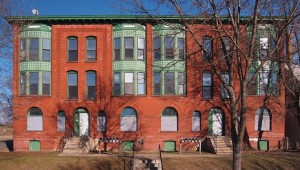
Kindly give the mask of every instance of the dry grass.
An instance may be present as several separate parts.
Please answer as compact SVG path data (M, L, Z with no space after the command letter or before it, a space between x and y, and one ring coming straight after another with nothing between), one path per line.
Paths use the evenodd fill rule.
M40 169L46 170L57 169L65 170L70 169L74 170L79 169L104 169L102 170L111 169L124 169L124 161L122 158L114 157L98 157L98 155L81 157L68 157L58 156L58 153L29 152L20 152L16 153L0 153L0 169L7 169L11 170L18 169L33 169L31 170ZM243 169L300 169L300 152L257 152L255 153L244 153L243 157L242 166ZM198 157L182 157L164 158L163 160L164 170L170 170L185 169L189 170L210 169L231 169L231 156L225 156L209 155L211 154ZM125 169L128 169L127 164Z

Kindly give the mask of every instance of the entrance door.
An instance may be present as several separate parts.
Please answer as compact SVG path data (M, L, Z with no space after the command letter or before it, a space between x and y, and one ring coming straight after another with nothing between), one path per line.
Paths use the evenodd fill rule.
M74 130L76 135L79 136L85 135L89 135L89 114L85 109L81 108L75 111L74 118Z
M224 120L223 115L221 110L217 109L213 109L210 111L209 118L209 135L216 136L222 136L224 131L223 126L224 128Z

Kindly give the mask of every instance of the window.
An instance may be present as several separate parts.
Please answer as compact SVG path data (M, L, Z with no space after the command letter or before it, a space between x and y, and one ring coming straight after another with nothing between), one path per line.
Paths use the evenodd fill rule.
M141 95L145 94L145 78L144 73L138 73L138 81L137 79L138 85L138 94Z
M185 73L178 73L178 94L181 95L185 94L185 88L186 90L185 84L186 80L185 75Z
M86 40L86 50L87 48L86 55L86 61L96 61L96 38L94 37L87 37Z
M138 60L144 60L144 55L145 43L145 39L143 38L138 38Z
M103 111L99 111L98 116L97 123L98 127L98 131L106 131L106 113Z
M263 72L263 71L259 73L259 94L266 94L269 83L269 72Z
M133 54L134 48L134 38L132 37L126 37L124 38L125 52L125 60L133 60L134 52Z
M268 38L260 38L260 42L259 40L260 44L259 55L260 60L265 60L267 56L268 50Z
M165 47L165 59L174 59L174 38L170 37L165 37L164 41L165 45L164 43Z
M229 98L229 94L223 83L221 81L221 98ZM221 72L221 77L223 80L225 84L229 85L229 73L227 72L223 72L222 74Z
M130 94L134 94L134 77L133 73L125 73L125 78L124 91L125 95Z
M26 60L26 50L27 48L26 43L26 39L21 39L20 42L20 61L22 61Z
M51 79L50 77L50 75L51 77L50 72L42 72L42 94L45 95L50 95L50 81L51 83L50 79Z
M29 59L32 60L39 60L39 39L37 38L30 38L29 41Z
M213 88L212 81L212 73L210 72L205 72L203 73L202 88L202 98L205 99L211 99L212 97L212 92Z
M64 112L63 111L59 111L57 115L57 131L64 132L65 130L66 116Z
M198 111L194 111L192 115L192 130L193 132L200 131L201 129L201 121L200 112Z
M165 75L165 94L175 94L175 76L174 72L166 72Z
M251 95L256 95L257 91L256 93L257 90L256 85L256 78L252 77L254 76L254 73L250 72L249 75L249 81L250 81L248 85L248 94Z
M114 54L115 60L120 60L121 59L120 56L121 58L120 49L121 47L120 38L114 38Z
M42 39L42 45L43 49L42 54L42 59L45 61L50 61L51 59L50 49L51 49L50 45L51 43L50 39Z
M178 45L179 58L180 60L184 59L184 52L185 54L184 49L184 39L182 38L178 38L178 43L177 41Z
M158 95L161 94L161 74L159 72L155 72L154 75L153 80L154 78L154 94Z
M95 100L96 98L96 72L92 71L87 71L86 74L86 99Z
M203 37L202 42L203 40L203 49L202 54L203 58L202 59L207 61L211 61L213 56L212 39L209 37Z
M178 131L178 127L177 125L178 121L178 117L177 112L174 108L168 107L164 109L162 114L161 123L161 131Z
M160 37L155 37L154 40L154 59L157 60L161 60L161 41Z
M120 95L121 93L121 80L120 73L114 73L114 95Z
M226 56L230 54L232 49L232 45L231 41L229 37L222 37L221 41L221 45L222 51L224 56Z
M271 116L269 111L265 108L261 108L257 110L255 116L255 130L258 131L271 131Z
M77 37L69 37L68 40L68 61L78 61L78 41Z
M38 72L31 72L29 73L29 77L30 83L29 81L30 85L30 94L33 95L37 95L38 93L38 83L39 77Z
M27 130L30 131L42 131L43 129L43 115L42 111L38 108L37 107L33 107L29 109L27 117Z
M69 71L68 74L68 99L77 99L78 97L78 85L77 85L78 83L77 72L73 71Z
M27 88L26 87L27 77L25 72L21 72L20 75L20 95L26 95L26 90Z
M135 110L135 109L128 107L127 107L123 109L121 115L121 121L120 123L121 131L137 131L137 114Z

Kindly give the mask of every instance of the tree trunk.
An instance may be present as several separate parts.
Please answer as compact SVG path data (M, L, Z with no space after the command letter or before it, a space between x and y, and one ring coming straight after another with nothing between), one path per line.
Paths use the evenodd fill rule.
M240 148L241 144L239 143L235 144L233 144L233 158L232 169L235 170L240 170L241 168L242 155L241 150L241 146Z

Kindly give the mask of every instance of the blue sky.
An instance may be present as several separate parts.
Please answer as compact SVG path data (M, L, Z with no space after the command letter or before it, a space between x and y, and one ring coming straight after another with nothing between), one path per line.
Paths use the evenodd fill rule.
M36 9L39 11L39 15L114 15L123 14L127 12L125 11L120 10L120 4L121 3L117 4L118 0L29 0L27 1L28 5L27 10L28 8L30 15L32 9Z

